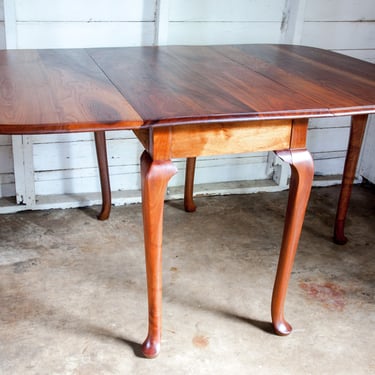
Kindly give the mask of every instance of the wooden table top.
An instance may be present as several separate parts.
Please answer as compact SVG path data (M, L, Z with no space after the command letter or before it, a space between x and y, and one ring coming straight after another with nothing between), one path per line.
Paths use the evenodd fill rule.
M375 113L375 65L339 54L311 47L255 44L251 45L138 47L56 50L0 50L0 134L24 134L129 129L152 126L230 121L245 121L262 119L306 118Z

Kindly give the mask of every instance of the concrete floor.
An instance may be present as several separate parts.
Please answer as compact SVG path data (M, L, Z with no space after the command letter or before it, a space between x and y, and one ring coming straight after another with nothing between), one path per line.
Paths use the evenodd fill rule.
M149 360L140 357L139 345L146 336L147 314L141 209L139 205L114 208L109 222L99 222L94 218L98 208L29 212L0 216L0 373L5 375L32 374L46 375L61 374L174 374L375 374L375 306L374 302L375 246L375 191L372 187L355 186L347 226L350 242L343 247L332 244L331 236L339 187L314 189L312 195L287 297L286 316L295 329L289 337L277 337L270 332L270 301L282 230L287 192L246 195L197 198L198 210L194 215L182 212L182 201L167 202L165 212L164 257L163 337L161 354L157 359Z

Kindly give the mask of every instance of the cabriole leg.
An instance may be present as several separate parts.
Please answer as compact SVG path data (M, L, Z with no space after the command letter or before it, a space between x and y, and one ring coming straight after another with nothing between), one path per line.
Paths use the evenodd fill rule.
M98 163L100 179L102 198L102 207L100 212L97 217L100 220L105 220L109 217L111 209L111 193L109 176L107 155L107 151L105 133L104 131L98 131L94 133L95 139L96 151Z
M185 178L184 201L184 207L186 212L193 212L196 210L196 206L193 199L194 180L195 172L196 159L195 157L191 157L186 159L186 169Z
M335 222L334 235L334 243L342 245L348 241L344 233L344 229L345 221L349 205L353 182L359 157L361 147L367 121L367 115L352 116L351 128L346 159L344 169L341 188Z
M271 309L273 326L276 333L280 335L288 335L292 329L291 325L284 319L284 305L289 281L301 231L311 189L314 171L313 162L311 155L306 149L295 150L278 152L276 153L280 158L291 165L291 176L288 203L286 213L284 230L278 265L273 292Z
M170 179L177 171L170 161L153 161L150 155L146 151L142 154L141 161L142 195L142 202L144 229L145 250L149 317L149 322L148 335L142 346L142 350L144 355L149 358L156 357L160 351L161 329L162 283L162 242L163 220L164 201L167 185Z

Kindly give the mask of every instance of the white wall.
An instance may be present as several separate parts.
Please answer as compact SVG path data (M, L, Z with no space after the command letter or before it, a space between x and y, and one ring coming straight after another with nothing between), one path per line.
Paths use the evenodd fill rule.
M285 0L252 0L248 1L238 0L226 1L228 0L190 0L188 1L182 0L169 1L169 11L168 44L216 44L249 43L273 43L279 40L280 26Z
M304 44L333 50L345 54L372 62L375 62L375 0L306 0L305 19L301 40Z
M155 6L156 0L144 0L140 1L128 0L44 0L10 0L14 3L17 27L16 48L50 48L79 47L122 46L145 45L152 45L154 36Z
M0 168L0 197L5 197L14 196L15 194L14 176L13 169L13 162L11 140L11 136L6 136L0 135L0 161L1 159Z
M0 49L4 49L5 47L5 34L4 17L4 11L3 0L0 0Z
M307 0L305 6L304 19L299 42L305 45L328 49L371 62L375 63L375 0ZM343 169L349 133L350 117L341 117L336 119L322 119L310 121L310 128L308 142L309 148L313 155L315 162L316 175L341 174ZM367 142L373 144L374 140L368 138ZM375 122L372 118L371 127L375 127Z
M1 159L0 168L0 197L7 196L14 196L15 194L14 180L13 169L13 163L11 141L11 136L4 136L0 135L0 161ZM0 49L5 49L5 38L4 15L3 0L0 0Z
M364 143L362 149L362 155L360 163L359 174L363 177L370 181L371 183L375 184L375 116L372 115L370 124L367 127L367 131L365 134L365 138Z
M375 34L374 25L375 13L374 0L198 0L53 0L4 0L5 6L7 48L95 47L164 44L278 43L298 43L331 49L371 61L375 58ZM26 174L18 161L21 151L19 146L13 148L17 175L28 176L28 184L21 182L14 186L12 149L10 137L0 137L0 159L7 161L0 166L0 196L12 196L17 192L22 202L23 185L32 186L31 195L36 194L28 203L25 208L88 204L99 201L100 195L89 195L100 191L95 152L92 134L30 136L24 143L31 142L32 146L26 149L31 161L29 170ZM221 191L232 191L229 187L219 188L211 183L241 180L260 181L241 191L267 190L277 170L270 168L273 160L266 152L247 155L198 159L196 184L209 184L204 187L208 192ZM142 149L137 140L128 132L107 132L108 148L112 190L119 193L114 195L115 204L139 200L140 181L138 160ZM349 128L349 118L310 121L308 144L314 156L317 175L337 175L342 173ZM182 186L184 163L180 160L175 162L181 172L172 179L170 186ZM333 177L328 183L337 182L337 177ZM15 145L21 142L12 140Z

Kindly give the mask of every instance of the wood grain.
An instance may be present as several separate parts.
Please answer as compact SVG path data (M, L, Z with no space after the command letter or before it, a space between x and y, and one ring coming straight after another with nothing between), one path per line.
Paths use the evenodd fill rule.
M291 165L292 172L283 238L272 300L272 320L276 332L285 336L292 329L284 317L284 306L288 283L300 235L313 177L313 162L306 146L308 118L353 114L352 128L358 128L357 141L361 138L368 113L375 113L375 74L374 65L336 54L307 47L278 45L244 45L240 46L183 47L179 46L70 50L0 51L0 133L19 134L132 129L146 149L141 159L142 194L149 315L149 331L141 349L146 357L154 357L159 353L161 334L162 290L161 260L164 198L168 181L177 172L171 161L172 157L188 157L188 194L192 194L194 156L255 151L275 150L280 157ZM354 146L348 174L350 179L359 153ZM104 143L104 133L96 133L100 148ZM194 203L191 198L186 205L188 210L194 210ZM342 216L346 213L346 204L342 204Z
M90 54L141 116L147 126L200 123L227 121L235 119L247 121L265 118L269 119L325 117L349 114L371 113L375 112L374 81L374 65L346 56L309 47L278 45L238 45L232 46L184 46L146 47L123 49L89 50Z
M281 45L249 45L237 47L253 58L257 58L273 66L265 73L287 87L294 90L299 83L298 92L305 96L314 97L318 102L321 108L327 108L330 114L349 113L353 114L363 110L374 110L375 93L374 89L375 81L375 65L331 52L309 47ZM278 71L273 71L275 66ZM278 77L274 76L277 72Z
M353 116L352 118L349 142L342 181L342 185L339 198L335 222L334 233L333 239L336 244L343 245L348 241L344 233L345 223L347 212L348 211L353 182L359 158L362 142L365 132L368 116L366 115L360 115L358 116Z
M250 152L256 152L285 149L290 148L292 132L291 120L272 120L266 121L258 120L260 121L223 123L198 124L174 126L156 127L149 130L143 129L135 130L134 132L145 148L155 160L168 160L174 158L186 158L200 156L207 156L229 154L236 154Z
M292 327L286 320L284 314L284 306L288 285L301 232L306 209L311 189L314 172L313 161L309 152L305 149L299 149L277 152L277 155L284 161L290 164L291 168L291 176L288 203L285 217L283 237L282 241L272 297L271 310L273 326L276 333L280 335L287 335L292 331Z
M145 150L141 157L142 205L143 214L145 251L147 278L149 320L148 335L142 346L142 350L145 356L151 358L157 356L160 350L162 305L162 249L163 219L164 199L168 181L177 171L170 161L154 161Z
M236 154L248 152L255 152L285 149L289 148L291 135L291 120L271 120L269 121L255 121L248 123L241 122L237 123L223 123L204 125L196 125L171 127L171 158L175 158L229 154Z
M143 122L136 112L113 86L104 74L96 65L84 50L10 50L0 52L0 133L5 134L48 133L61 132L90 131L115 129L140 126Z
M176 46L59 50L16 50L0 51L0 134L23 134L130 129L178 124L197 124L213 122L248 121L263 119L286 119L366 114L375 112L375 65L339 54L310 47L279 45L231 45L225 46Z

